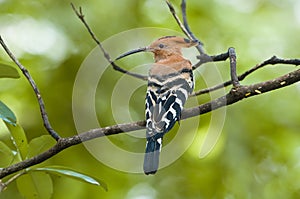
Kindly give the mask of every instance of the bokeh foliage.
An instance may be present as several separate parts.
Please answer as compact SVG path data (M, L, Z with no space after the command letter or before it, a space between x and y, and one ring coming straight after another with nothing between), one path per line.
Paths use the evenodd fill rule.
M198 137L186 153L173 164L161 170L154 176L146 176L142 174L130 174L114 170L100 163L90 155L82 144L66 150L42 164L62 165L103 180L108 186L108 193L101 188L66 178L53 176L53 198L148 198L224 198L228 199L251 198L300 198L300 192L300 122L300 88L298 83L289 87L244 100L227 108L226 121L219 141L210 155L202 159L198 157L201 142ZM75 77L81 63L95 45L72 11L69 1L47 0L43 1L29 0L24 1L10 0L0 0L0 33L11 49L31 73L41 90L52 125L63 136L73 136L76 132L72 116L72 90ZM300 58L299 48L300 44L300 3L296 0L281 1L277 0L213 0L188 0L188 17L193 31L198 38L202 40L208 53L213 54L224 52L231 46L235 47L238 55L238 71L241 73L257 63L273 55L285 58ZM93 0L89 1L73 0L74 5L82 6L88 22L100 39L104 40L112 35L129 29L141 27L161 27L179 30L163 0ZM32 91L25 78L15 79L0 79L0 98L15 114L19 124L25 131L29 142L35 138L46 134L42 124L37 103ZM295 69L291 66L276 65L267 67L253 74L242 83L247 84L268 80ZM0 198L24 198L17 192L17 184L13 183L1 194ZM211 114L201 116L199 138L204 136ZM229 78L228 63L219 63L218 67L225 81ZM9 138L5 125L0 125L0 140L7 143ZM129 149L136 151L143 151L144 144L131 141ZM139 109L140 116L139 120L143 118L143 101L131 105L132 109ZM113 124L109 117L99 115L100 124ZM10 61L4 51L0 51L0 60L6 63ZM115 72L113 77L101 81L116 81L121 75ZM136 96L143 100L144 89L140 89ZM180 0L172 1L179 13ZM126 145L117 136L113 136L112 140ZM111 100L104 93L100 102ZM197 89L205 86L198 80ZM200 96L199 101L206 99ZM171 134L166 139L172 139ZM108 94L110 87L106 87Z

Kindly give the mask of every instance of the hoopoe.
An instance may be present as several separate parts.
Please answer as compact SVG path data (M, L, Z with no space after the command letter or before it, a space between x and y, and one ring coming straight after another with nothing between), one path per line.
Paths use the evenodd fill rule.
M155 62L150 69L148 79L148 85L146 97L146 108L145 112L146 118L146 146L143 169L145 174L155 174L159 165L159 157L162 146L162 142L164 134L171 130L175 123L180 120L181 111L188 97L192 92L194 87L193 78L192 66L191 62L183 57L181 50L181 48L186 48L196 46L199 42L175 36L166 36L154 41L150 46L132 51L122 55L118 59L137 52L146 51L154 53Z

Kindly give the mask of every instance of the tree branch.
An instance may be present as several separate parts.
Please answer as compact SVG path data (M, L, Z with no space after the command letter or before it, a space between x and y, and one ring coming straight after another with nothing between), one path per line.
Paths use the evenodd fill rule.
M164 1L166 2L168 6L170 11L174 18L177 23L177 24L185 35L191 40L195 40L194 39L192 36L182 23L177 15L173 5L169 2L169 0Z
M53 129L51 126L45 107L45 105L39 90L35 82L31 76L29 72L19 61L13 54L9 49L5 43L0 34L0 43L3 48L12 60L19 68L22 72L30 84L33 89L35 94L37 98L40 109L41 115L43 122L44 126L48 132L56 141L60 139L60 138L59 134L55 131Z
M40 163L52 157L65 149L70 147L92 139L107 136L144 129L145 127L145 121L138 121L131 123L119 124L102 128L94 129L79 134L71 137L59 139L57 143L53 147L46 151L38 155L31 158L2 169L0 172L0 179L21 170ZM233 104L245 98L247 98L278 89L292 84L300 81L300 69L296 70L287 74L271 80L247 86L241 86L237 88L233 89L226 95L196 107L183 110L181 118L182 120L207 113L213 110L229 105ZM300 60L294 59L299 65Z
M237 74L236 67L236 54L235 49L231 47L231 48L228 49L228 51L230 62L230 69L231 81L234 88L236 88L240 86L240 85Z
M184 26L189 34L193 39L194 40L195 40L199 41L199 45L196 46L197 49L200 54L200 55L205 54L205 52L203 48L203 46L204 44L197 38L196 37L191 30L188 24L186 10L186 1L184 0L182 0L181 6L182 16L184 24Z
M187 21L186 12L186 4L185 0L182 1L181 5L182 15L183 21L184 23L181 22L175 10L173 5L167 0L166 1L166 2L168 6L170 11L178 25L186 36L191 40L193 40L198 41L198 45L196 47L200 54L200 55L204 54L203 44L200 40L196 38L190 29L190 28Z
M113 67L113 69L126 74L137 78L143 80L147 80L148 78L147 76L135 73L130 72L120 67L112 61L109 54L104 48L101 43L97 38L87 23L84 18L84 15L80 6L78 10L77 10L74 5L75 4L71 3L72 8L75 13L77 16L82 22L88 31L92 38L96 43L102 52L105 58Z
M244 80L247 76L251 74L257 70L265 66L269 65L282 64L293 65L297 66L300 65L300 59L282 59L275 56L272 56L272 57L253 67L242 74L238 76L238 80L240 81ZM230 80L228 81L227 81L218 85L208 88L197 91L196 91L190 96L195 96L211 92L222 88L227 86L232 85L232 81ZM221 59L226 57L225 54L227 53L225 53L218 57L222 58Z
M226 58L229 58L229 54L227 51L226 53L222 53L218 55L214 55L210 56L206 54L202 54L197 56L197 57L200 61L193 66L193 70L194 70L205 63L214 62L224 61L228 59Z

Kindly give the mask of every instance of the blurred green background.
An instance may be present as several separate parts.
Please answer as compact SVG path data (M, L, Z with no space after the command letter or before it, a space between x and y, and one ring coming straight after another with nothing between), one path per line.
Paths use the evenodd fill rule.
M209 125L211 114L201 115L199 133L190 148L176 161L153 176L121 172L108 167L95 159L82 144L65 150L44 163L67 166L103 180L108 186L108 193L96 186L61 177L53 177L54 187L53 199L92 198L124 198L129 199L194 198L216 199L221 198L232 199L249 198L300 198L300 105L300 90L299 83L288 87L248 99L230 106L226 110L226 120L220 137L212 152L204 158L199 158L200 143ZM77 71L85 58L96 45L92 40L70 7L70 1L48 0L41 1L33 0L20 1L14 0L0 0L0 33L11 49L30 72L41 90L52 126L64 137L77 134L72 115L72 90ZM238 55L238 72L241 73L258 63L274 55L285 58L300 58L300 2L296 0L281 1L277 0L188 0L188 18L193 32L205 45L206 50L210 55L224 52L231 46L235 47ZM74 5L82 6L88 22L100 40L104 40L115 34L135 28L152 27L168 28L180 31L163 0L92 0L88 1L73 0ZM0 79L0 99L12 109L16 115L19 123L26 131L28 140L47 134L43 127L37 103L34 94L25 78L18 79ZM114 122L109 109L111 88L121 75L111 70L109 78L100 79L108 86L98 94L102 102L97 104L99 124L111 126ZM276 65L266 67L250 76L241 84L251 84L274 78L296 69L295 66ZM144 140L127 139L124 134L110 137L115 143L139 152L144 150ZM135 94L136 101L129 107L136 112L134 119L143 120L145 87L141 87ZM22 198L13 182L1 195L0 198ZM228 62L217 64L224 80L230 79ZM0 60L9 62L7 55L0 49ZM203 88L205 84L198 78L195 89ZM7 132L2 123L0 127L1 140ZM179 14L180 0L172 1ZM198 100L201 104L210 98L202 95ZM130 69L130 64L124 60L122 64ZM172 131L164 141L172 140ZM198 71L205 71L206 65ZM117 153L111 158L119 158Z

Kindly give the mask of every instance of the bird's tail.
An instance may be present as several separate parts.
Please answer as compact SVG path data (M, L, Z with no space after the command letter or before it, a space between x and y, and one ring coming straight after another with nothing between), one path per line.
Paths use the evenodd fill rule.
M144 167L144 172L146 175L151 174L155 174L158 168L159 164L159 157L162 145L162 138L158 138L156 139L152 137L148 138L147 140L145 154L144 160L144 164L143 169Z

